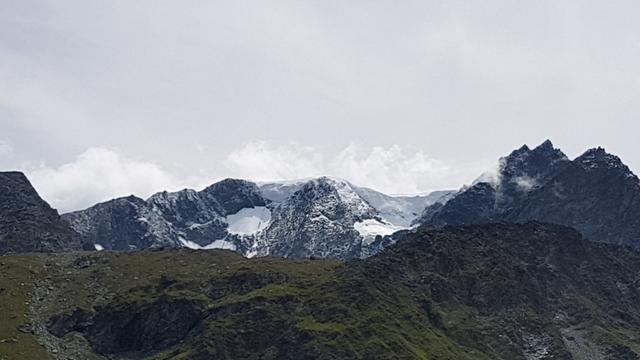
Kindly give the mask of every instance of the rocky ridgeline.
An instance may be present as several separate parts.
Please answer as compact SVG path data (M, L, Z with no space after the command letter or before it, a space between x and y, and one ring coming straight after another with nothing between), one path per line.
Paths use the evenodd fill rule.
M274 256L294 258L335 258L344 259L365 257L383 250L380 238L410 225L427 205L444 200L451 193L444 191L425 196L405 196L393 197L365 188L354 186L347 181L326 177L291 183L271 183L258 185L250 181L231 179L223 180L201 191L187 189L177 192L161 192L145 200L132 196L112 200L84 210L63 215L64 219L98 249L125 250L169 247L173 248L186 247L196 249L222 248L236 251L246 256Z
M24 174L17 172L0 172L0 254L23 252L45 252L79 250L82 248L79 235L69 228L68 224L62 220L56 210L52 209L38 194Z
M620 159L601 148L592 149L571 161L558 149L554 148L551 142L547 141L534 149L524 146L501 159L498 176L490 181L481 178L472 185L461 190L447 203L428 207L419 221L426 226L449 224L466 224L500 222L524 222L532 220L554 223L574 227L591 240L610 243L628 244L636 247L640 246L640 181Z

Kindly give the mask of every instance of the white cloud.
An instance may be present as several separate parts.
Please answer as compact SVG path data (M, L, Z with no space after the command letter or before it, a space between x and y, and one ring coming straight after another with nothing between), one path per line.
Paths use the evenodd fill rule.
M422 193L438 189L452 189L467 183L489 166L485 164L452 164L430 157L421 149L405 147L399 145L370 147L354 144L336 150L325 146L310 146L293 143L280 144L269 141L252 141L229 153L222 162L214 165L211 172L201 168L187 169L171 173L153 162L130 158L113 149L101 147L89 148L72 161L57 167L44 165L36 166L27 166L25 171L43 198L62 212L77 210L117 197L133 194L145 198L158 191L167 190L171 191L185 187L200 189L225 177L233 177L259 181L290 180L328 175L346 179L357 185L368 187L391 194L407 194Z
M257 181L263 181L287 179L294 179L324 175L324 157L322 151L314 147L291 143L279 145L266 141L253 141L246 144L241 148L234 150L228 155L224 163L230 171L231 176L251 179Z
M13 153L13 147L7 141L1 140L0 141L0 157L10 157Z
M339 176L348 179L354 183L370 187L388 193L416 193L451 186L450 177L456 172L442 161L431 158L420 149L405 149L398 145L393 145L387 148L379 146L368 148L352 144L336 154L329 164L329 170Z
M143 197L148 196L157 191L177 188L177 180L154 163L127 158L115 150L101 147L89 148L72 162L56 167L42 166L26 170L27 174L42 197L61 212L80 209L115 197L133 194Z
M285 180L328 175L343 178L361 186L365 186L391 194L421 193L437 189L447 189L467 183L485 168L485 164L449 164L429 156L423 150L395 145L387 147L379 146L369 147L353 144L342 149L334 150L318 146L306 146L294 143L278 144L267 141L253 141L230 153L224 162L231 176L251 179L256 181Z
M536 179L533 178L528 176L519 176L521 177L517 177L513 180L516 184L519 190L524 191L522 192L527 192L534 188L537 184Z

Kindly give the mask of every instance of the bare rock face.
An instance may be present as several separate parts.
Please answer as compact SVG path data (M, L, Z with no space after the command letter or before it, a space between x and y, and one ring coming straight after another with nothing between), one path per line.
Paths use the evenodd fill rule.
M23 252L47 252L77 250L82 249L80 237L60 217L56 210L52 209L38 194L24 174L19 172L0 172L0 254Z
M169 247L205 247L220 239L232 246L231 242L225 240L228 235L226 216L235 213L244 208L263 207L268 203L262 197L256 185L243 180L227 179L213 185L199 192L188 189L176 192L160 192L145 200L132 196L121 198L98 204L85 210L64 214L63 218L75 229L100 249L117 250L126 250Z
M421 220L423 225L464 224L476 224L500 221L513 222L542 221L574 227L590 239L595 241L640 246L640 181L620 159L601 148L591 149L572 161L547 141L533 150L525 146L502 158L497 178L490 182L479 180L473 185L463 189L443 206L431 206L426 209Z

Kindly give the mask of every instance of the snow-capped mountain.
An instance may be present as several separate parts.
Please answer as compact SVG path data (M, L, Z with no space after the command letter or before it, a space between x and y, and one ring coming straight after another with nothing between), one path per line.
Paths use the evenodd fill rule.
M380 246L369 248L376 239L410 227L426 206L448 199L452 192L441 191L424 196L391 196L366 188L355 186L344 180L327 177L314 179L277 183L258 184L244 180L228 179L214 184L201 191L187 189L176 192L163 192L155 194L146 200L131 196L98 204L88 209L63 215L73 228L95 245L96 249L120 250L162 247L186 247L196 249L224 248L237 251L248 257L269 255L298 258L309 257L354 258L368 256L380 250Z

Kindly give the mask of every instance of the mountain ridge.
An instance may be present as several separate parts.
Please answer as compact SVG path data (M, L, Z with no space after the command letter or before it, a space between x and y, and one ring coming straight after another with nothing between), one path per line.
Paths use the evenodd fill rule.
M152 247L187 247L197 249L210 249L220 247L237 251L247 256L320 257L350 258L368 256L382 248L367 248L377 235L387 235L398 229L410 227L412 222L427 204L445 200L450 192L442 191L428 196L394 197L366 188L358 187L345 180L324 176L303 182L265 183L259 185L250 181L238 179L225 179L199 191L184 189L177 192L160 192L152 195L146 200L132 196L97 204L84 210L63 214L63 218L77 231L82 234L99 249L116 250L141 249ZM232 226L241 226L238 231L230 231Z
M0 172L0 254L19 252L32 252L36 251L49 252L82 249L83 245L78 234L73 231L61 218L56 210L52 208L42 199L26 176L22 172L12 171L10 172Z
M575 227L587 237L596 241L627 244L640 247L640 179L616 156L608 153L601 147L589 149L573 160L569 160L559 149L554 148L550 140L532 150L524 146L500 160L500 167L496 182L479 181L457 193L443 206L435 205L427 208L419 221L424 226L451 224L467 224L505 221L510 222L542 221Z

